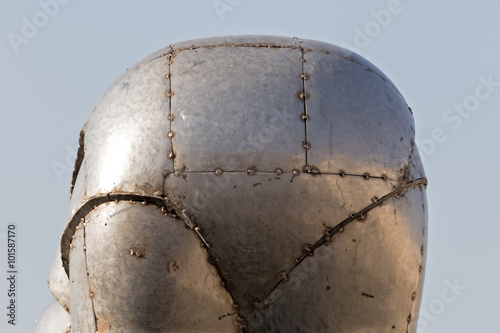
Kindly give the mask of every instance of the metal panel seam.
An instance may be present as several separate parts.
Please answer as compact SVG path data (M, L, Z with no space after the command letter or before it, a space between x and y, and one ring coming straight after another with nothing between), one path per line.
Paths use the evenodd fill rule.
M375 208L381 206L386 201L394 197L398 199L400 194L412 187L414 188L418 186L427 186L427 178L420 178L408 182L402 185L393 191L380 198L375 197L372 199L372 203L342 221L335 226L327 230L324 236L323 236L312 245L307 245L302 253L288 269L280 274L280 278L266 296L261 302L264 302L282 282L288 279L288 274L300 264L308 257L313 255L316 249L332 241L332 237L336 234L344 231L344 227L356 220L365 220L367 216L367 213Z

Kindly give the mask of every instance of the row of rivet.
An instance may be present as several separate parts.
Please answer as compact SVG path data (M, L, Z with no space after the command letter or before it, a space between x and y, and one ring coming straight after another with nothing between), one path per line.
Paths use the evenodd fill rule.
M427 186L427 180L424 178L419 179L407 183L381 198L375 197L371 199L372 203L363 209L356 213L352 213L348 218L340 223L335 227L326 230L325 235L319 239L315 244L306 244L301 255L295 259L293 264L285 271L279 272L279 280L268 294L267 298L280 283L289 279L289 273L306 258L314 255L315 250L321 246L331 242L332 238L335 234L344 232L344 227L354 220L358 220L362 222L367 219L368 212L378 206L382 206L385 201L391 198L399 198L399 193L408 191L409 187L414 188L422 186ZM413 302L416 298L417 294L414 292L411 297ZM422 265L419 265L419 274L423 270ZM421 249L423 256L423 245ZM411 313L408 319L411 320Z
M174 116L172 112L172 98L175 94L172 88L172 80L171 65L174 63L173 58L174 56L172 52L170 52L164 55L167 59L165 65L168 66L168 73L164 77L168 82L169 88L165 91L164 95L169 101L169 112L167 118L170 124L170 129L167 135L168 139L169 139L171 144L171 148L167 154L167 158L171 160L175 159L175 155L173 147L173 138L175 137L175 133L172 130L172 123L174 119Z
M352 176L361 177L366 180L369 180L373 178L380 179L386 181L390 178L385 173L380 176L371 176L370 173L366 172L361 175L357 174L348 174L343 170L341 170L337 173L326 173L332 175L338 175L339 177L344 178L347 176ZM318 169L312 166L308 165L303 168L303 173L317 175L322 174ZM250 176L255 176L258 172L255 166L251 166L244 171L238 171L242 173L243 172ZM187 173L179 170L172 172L168 170L163 170L163 176L166 177L172 173L176 176L180 176ZM225 171L221 168L217 168L212 172L217 176L222 176ZM286 172L281 168L276 168L274 172L278 177L282 175ZM294 177L300 175L301 171L298 169L293 169L291 173ZM232 173L239 172L237 171L229 171ZM266 174L271 172L265 171Z
M300 118L304 121L305 129L305 139L302 144L303 149L305 149L306 153L306 164L307 162L307 151L311 149L311 144L308 139L308 132L307 123L310 119L308 114L306 101L311 97L308 91L307 93L305 81L309 79L309 77L306 73L304 63L306 62L305 55L305 50L300 45L301 55L301 59L300 59L302 70L300 74L300 78L302 81L302 89L298 91L298 95L299 99L303 102L304 106L304 111Z

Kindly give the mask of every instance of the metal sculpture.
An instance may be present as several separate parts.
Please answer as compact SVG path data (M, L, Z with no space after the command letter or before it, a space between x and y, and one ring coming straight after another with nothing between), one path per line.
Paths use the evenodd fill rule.
M98 102L82 131L72 184L68 222L49 279L50 288L62 308L71 313L71 332L414 332L423 286L427 223L425 187L427 183L414 139L415 132L412 112L395 86L380 70L357 54L330 44L295 38L260 36L231 36L176 43L147 57L121 76ZM54 332L63 332L68 325L67 320L54 325Z

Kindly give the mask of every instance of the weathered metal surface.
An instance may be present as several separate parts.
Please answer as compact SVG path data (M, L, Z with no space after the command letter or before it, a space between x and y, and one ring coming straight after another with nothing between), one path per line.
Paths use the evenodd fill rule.
M220 167L224 171L244 171L251 166L258 170L272 172L279 167L288 172L305 164L305 155L302 146L304 131L304 126L299 117L303 111L303 104L294 93L303 87L297 67L301 56L300 50L288 48L271 49L265 48L242 47L226 48L217 48L203 48L182 51L172 58L171 70L172 76L172 115L171 128L175 135L172 140L175 157L175 169L179 170L211 172Z
M425 242L425 214L422 209L422 189L418 187L403 194L399 199L393 198L371 211L364 221L355 221L345 227L344 231L331 237L331 242L316 249L313 256L309 256L289 274L287 280L281 283L271 294L263 306L263 311L254 317L250 326L257 332L283 331L288 332L407 332L410 324L412 328L411 332L415 331L416 314L422 291L424 258L421 249Z
M34 333L71 333L71 324L70 315L62 308L60 304L54 301L45 309L37 321L35 326Z
M62 264L61 257L60 247L58 247L54 256L51 267L50 272L48 279L48 286L56 301L69 313L70 309L70 292L69 281L68 276L65 271Z
M71 268L69 276L70 286L70 299L71 317L72 331L82 333L95 333L97 330L95 325L96 321L93 300L94 294L89 285L89 281L85 248L85 222L82 222L75 233L70 252Z
M278 331L287 332L414 332L422 288L427 218L425 211L425 176L414 140L414 123L410 110L396 87L380 70L356 54L330 44L294 38L255 36L230 36L176 43L151 55L127 71L102 98L91 115L80 141L82 149L65 231L61 241L62 263L77 284L71 279L71 309L77 325L89 327L96 322L101 331L256 332ZM86 258L83 254L82 230L81 218L86 218ZM172 260L183 265L173 272L167 270ZM85 294L85 289L92 289L92 303ZM88 264L88 280L81 276Z
M305 84L306 90L310 96L306 102L309 117L308 126L308 138L312 145L308 153L308 163L318 167L321 172L337 172L342 169L349 173L377 176L387 175L390 179L398 179L408 160L412 150L414 131L413 119L402 96L389 85L383 81L381 76L372 67L366 67L331 53L326 53L321 50L312 50L304 54L304 69L308 76Z
M209 263L207 252L200 245L200 241L195 232L186 228L182 220L167 216L156 207L139 203L120 202L103 205L89 214L85 228L87 267L89 274L89 285L94 294L93 302L99 332L235 332L238 326L231 296L221 284L222 282L214 266Z
M98 193L104 193L116 191L124 191L151 194L161 189L163 183L162 170L171 169L172 163L165 157L170 149L167 138L168 128L166 120L169 110L169 102L164 96L165 91L169 89L169 80L165 78L166 69L163 61L149 62L138 68L131 69L116 82L111 87L98 103L89 118L85 135L85 168L81 170L78 177L86 178L84 185L87 198Z
M257 174L251 177L243 173L225 173L220 176L210 173L202 174L193 172L185 177L169 177L165 184L165 192L171 200L188 210L202 230L208 243L219 259L222 270L226 272L232 288L232 292L241 314L250 315L256 303L264 299L281 274L302 252L307 244L311 244L324 235L327 229L333 227L347 216L356 212L372 202L372 198L381 197L392 190L394 182L377 179L366 180L361 177L329 175L314 176L307 174L293 175L289 173L278 177L274 174Z

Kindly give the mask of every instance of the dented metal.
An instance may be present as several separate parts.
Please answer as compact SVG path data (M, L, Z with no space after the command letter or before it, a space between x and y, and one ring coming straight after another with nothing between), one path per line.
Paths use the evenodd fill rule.
M424 274L427 219L425 189L427 182L414 140L414 120L403 98L392 82L372 64L350 51L322 42L271 36L229 36L176 43L145 58L116 81L98 103L82 131L72 184L68 223L61 240L61 257L54 261L50 281L55 298L70 312L74 332L387 332L415 332Z

